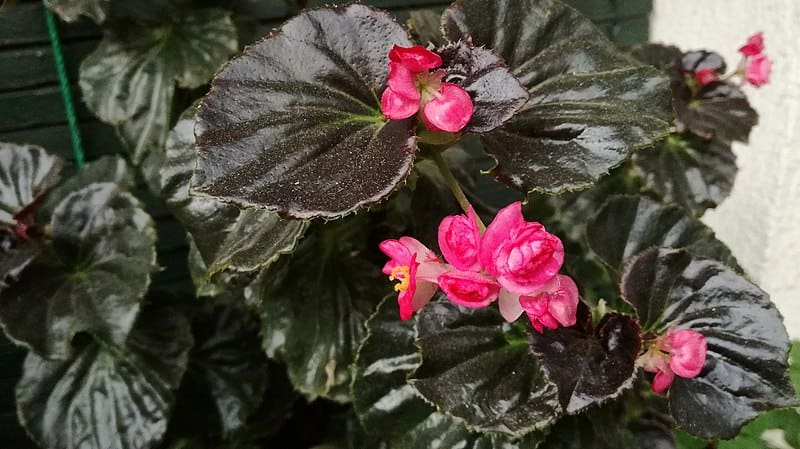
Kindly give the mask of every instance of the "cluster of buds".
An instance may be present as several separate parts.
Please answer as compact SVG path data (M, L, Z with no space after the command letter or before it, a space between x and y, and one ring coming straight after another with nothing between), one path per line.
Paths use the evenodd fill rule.
M401 318L406 319L429 302L433 295L440 289L451 302L466 307L475 308L486 307L498 300L501 315L510 323L526 313L535 329L542 333L544 328L575 325L579 296L577 286L570 277L558 274L564 259L564 249L560 238L546 231L541 223L525 221L520 202L515 202L501 210L483 233L474 211L470 208L467 215L449 216L443 219L438 230L438 241L444 261L415 238L407 237L382 242L379 247L390 259L382 270L390 279L398 282L395 288L399 293L398 300Z
M724 77L726 79L735 76L742 76L742 83L746 82L756 87L759 87L768 83L770 79L772 68L772 62L764 52L765 47L764 44L763 33L759 32L749 37L744 45L737 50L742 54L742 60L735 72ZM721 78L715 69L706 67L695 71L695 79L700 86L704 86Z
M676 375L685 378L693 378L699 375L705 365L707 348L707 343L705 337L697 331L686 329L681 330L669 329L665 335L653 341L646 353L639 357L638 363L646 372L655 373L652 385L652 390L657 393L664 392L672 383Z
M455 133L461 131L469 122L473 113L473 105L470 95L461 87L452 83L442 82L446 72L441 70L431 71L442 66L442 60L439 55L421 46L403 47L395 45L389 54L389 67L388 88L383 92L381 100L381 110L388 119L399 120L409 118L418 112L422 121L430 131Z

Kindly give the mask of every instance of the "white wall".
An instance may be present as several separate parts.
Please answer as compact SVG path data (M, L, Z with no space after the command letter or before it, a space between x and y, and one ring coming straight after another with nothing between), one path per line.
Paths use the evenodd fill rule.
M766 52L774 61L772 82L760 89L745 88L753 106L760 114L760 123L753 131L748 145L734 145L740 170L731 196L718 208L707 213L704 219L716 232L719 238L730 246L740 262L756 283L769 293L783 315L792 338L800 338L800 298L797 293L800 282L800 0L654 0L651 21L651 41L673 44L684 50L709 49L722 54L731 67L739 62L737 50L753 32L764 31Z

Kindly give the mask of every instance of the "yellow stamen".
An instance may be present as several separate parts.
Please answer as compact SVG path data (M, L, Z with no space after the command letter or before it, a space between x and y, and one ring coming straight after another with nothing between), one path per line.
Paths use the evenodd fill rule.
M397 280L401 281L393 288L398 292L405 291L409 288L410 282L409 266L395 266L391 271L389 278L392 281Z

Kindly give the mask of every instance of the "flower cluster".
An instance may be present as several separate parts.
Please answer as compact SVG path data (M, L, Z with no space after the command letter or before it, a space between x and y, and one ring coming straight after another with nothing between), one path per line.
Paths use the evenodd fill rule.
M759 32L747 39L746 44L739 48L739 52L744 56L744 78L751 84L758 87L768 83L770 78L772 67L772 62L764 53L763 33Z
M438 230L438 242L444 258L444 262L418 240L408 237L381 242L380 249L391 259L382 269L391 279L399 281L395 288L398 292L401 319L409 319L414 312L424 306L440 287L449 300L464 307L481 308L498 301L501 314L510 323L526 313L535 329L541 332L546 328L575 325L579 298L577 286L570 277L558 274L564 259L564 249L560 239L547 231L540 223L526 221L523 216L520 202L515 202L501 210L490 225L482 233L475 214L471 207L467 215L449 216L443 219Z
M706 338L700 333L693 330L678 330L670 329L665 335L654 342L646 353L639 357L638 362L646 372L656 373L652 385L652 390L658 393L662 392L670 386L676 375L686 378L693 378L699 375L705 365L707 346Z
M724 77L726 79L737 75L742 76L742 83L746 82L754 86L759 87L768 83L770 79L772 68L772 62L764 53L764 46L763 33L759 32L749 37L745 44L737 50L743 55L743 59L736 71ZM701 86L720 80L720 74L714 69L707 66L696 71L694 74L695 81Z
M439 55L421 46L406 48L395 45L389 54L389 70L388 87L383 93L381 100L381 108L384 115L390 119L399 120L408 118L419 112L423 122L428 129L435 132L449 132L454 133L462 130L471 119L473 112L473 103L468 93L461 87L452 83L442 82L445 72L441 70L430 72L443 64Z

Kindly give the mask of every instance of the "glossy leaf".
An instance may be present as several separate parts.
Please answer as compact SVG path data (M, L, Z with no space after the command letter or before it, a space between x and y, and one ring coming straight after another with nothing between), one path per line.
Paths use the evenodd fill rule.
M578 313L578 322L574 326L566 328L560 327L555 330L545 329L544 333L530 332L530 342L534 353L538 356L547 375L558 387L560 402L565 411L570 414L576 414L591 406L595 406L619 396L621 392L632 387L637 374L635 363L641 349L641 334L639 326L635 318L617 313L606 314L593 330L591 311L581 302Z
M654 43L645 43L634 46L631 50L631 55L637 60L643 63L650 65L659 69L665 70L674 68L683 54L680 49L674 46L670 46Z
M750 106L745 93L735 86L724 82L712 82L700 89L696 99L687 100L685 96L677 100L676 109L681 125L678 130L687 129L704 138L710 138L714 136L721 139L747 142L751 128L758 123L758 116L755 110Z
M386 290L385 280L376 278L380 273L380 267L368 263L359 252L360 245L354 243L364 228L353 219L325 227L319 227L303 240L291 257L281 261L259 277L246 291L247 301L257 305L261 315L262 346L269 357L281 360L287 365L289 377L296 389L312 398L320 396L339 402L350 401L350 366L364 334L364 323L375 307L377 300Z
M228 63L217 75L207 96L203 99L197 115L196 135L200 157L192 184L195 191L244 206L256 206L276 211L285 216L302 219L317 217L335 218L384 199L404 180L411 167L416 149L412 119L384 121L377 101L386 86L388 74L388 53L394 44L408 46L412 45L404 29L385 13L357 4L348 6L310 10L286 22L280 31L248 47L244 54Z
M695 435L707 438L729 438L734 436L743 425L765 410L796 404L797 400L787 373L789 340L780 315L766 293L720 262L698 258L683 250L651 248L637 255L627 267L621 282L621 295L634 306L644 329L652 329L662 336L669 328L692 329L703 334L708 344L706 364L699 376L691 379L676 377L669 391L670 412L680 426Z
M42 251L42 243L37 239L22 239L9 232L0 229L0 290L19 277L19 275Z
M723 243L716 239L712 230L678 206L667 206L647 198L639 196L612 196L594 217L589 220L587 227L587 238L590 248L597 254L613 269L620 272L628 261L639 252L651 247L684 248L696 255L716 259L738 271L739 267L730 251Z
M22 376L17 386L16 399L20 418L30 434L42 447L58 448L117 449L143 449L156 447L166 430L174 393L185 371L192 338L189 326L184 317L174 309L146 309L123 348L96 338L78 350L72 359L66 361L46 360L31 352L25 361Z
M421 361L421 357L415 344L416 334L413 320L400 320L397 309L396 294L390 294L379 305L376 312L366 323L366 336L358 351L354 364L352 388L353 406L360 422L368 432L381 434L387 437L401 435L426 419L431 413L439 414L420 397L406 379L409 373L418 367Z
M50 9L57 13L60 18L66 22L74 22L81 16L85 16L90 18L95 22L99 24L105 21L111 1L112 0L45 0L45 5Z
M52 240L44 250L45 254L25 269L16 282L0 292L0 320L7 334L47 358L68 358L72 352L71 341L76 334L88 331L116 345L123 345L139 311L142 297L147 290L155 263L155 232L151 220L134 197L117 189L114 184L93 184L70 195L56 208L52 221Z
M691 135L673 135L653 148L635 152L633 160L637 171L644 179L645 188L659 196L665 202L678 204L693 214L699 216L707 209L716 207L730 194L737 172L736 157L732 151L730 145L716 138L709 140L697 138Z
M469 93L474 106L474 114L463 131L471 133L483 133L491 131L510 119L527 102L529 95L527 91L511 73L503 60L485 48L474 46L464 40L436 49L442 59L442 68L446 73L444 81L458 84Z
M201 381L215 404L220 426L224 434L229 434L243 427L249 418L259 407L267 387L268 375L267 359L261 350L258 335L258 323L246 311L234 306L219 305L207 308L193 323L196 344L190 356L189 374L193 379Z
M401 321L397 314L396 295L392 294L385 298L378 307L377 311L366 323L367 335L359 350L354 366L353 395L353 405L361 423L369 432L390 440L389 449L448 449L456 447L466 449L533 449L543 437L544 432L531 432L520 440L514 440L498 434L483 434L469 430L460 420L437 411L423 400L407 382L406 377L420 365L421 358L415 344L416 332L413 320Z
M190 107L181 117L169 136L166 145L166 159L161 171L162 194L168 206L191 234L206 267L205 277L211 277L218 272L250 273L266 268L281 255L292 251L306 228L306 222L280 219L275 213L256 209L242 210L211 198L189 195L189 185L197 159L194 147L195 139L193 131L195 107Z
M661 413L661 405L657 398L642 399L636 391L632 390L616 400L598 407L592 408L580 414L562 418L553 426L552 430L540 449L618 449L622 448L639 449L675 449L676 445L671 433L673 424L669 418Z
M479 309L466 309L441 299L428 305L419 312L417 345L421 348L422 363L409 377L412 386L429 402L445 413L461 419L472 429L500 433L514 437L545 428L555 420L561 412L556 385L549 381L538 362L530 353L523 331L506 323L494 307Z
M39 198L59 180L59 175L64 162L56 156L49 154L42 148L31 145L21 145L0 142L0 227L11 226L17 222L16 215Z
M155 28L133 25L115 28L106 35L97 49L82 62L80 72L80 85L84 100L91 111L103 121L116 126L128 147L134 163L138 165L142 160L148 147L162 147L168 134L175 83L184 88L196 88L207 82L222 63L238 49L236 30L228 13L221 10L206 9L176 15L174 22Z
M505 60L512 72L530 92L530 99L514 117L502 127L481 137L485 150L498 161L492 175L524 192L535 191L560 192L589 186L628 157L634 149L650 145L665 134L672 119L671 97L667 77L654 68L641 66L618 51L590 21L571 8L556 0L461 0L444 12L443 21L446 34L450 40L469 39L477 46L484 46Z
M72 176L61 182L50 191L43 204L39 215L49 220L53 211L66 196L93 183L114 183L120 190L131 191L137 186L134 174L130 167L122 157L114 155L115 156L104 156L86 163Z

